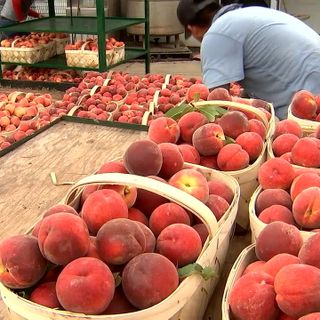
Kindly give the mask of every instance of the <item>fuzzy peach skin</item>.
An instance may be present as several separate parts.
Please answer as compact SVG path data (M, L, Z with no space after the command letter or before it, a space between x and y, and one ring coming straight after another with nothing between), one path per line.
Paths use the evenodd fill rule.
M179 144L178 147L183 158L184 162L187 162L195 164L200 164L200 155L198 151L192 145L185 143L181 144Z
M142 253L150 253L155 251L156 242L156 238L155 236L149 227L138 221L135 222L139 225L139 226L144 234L146 243L144 252Z
M176 143L178 140L180 136L180 128L178 124L174 119L166 117L159 117L159 118L152 120L150 123L148 131L148 138L158 144L166 142L171 143Z
M225 142L225 138L223 130L220 125L213 123L208 123L198 128L194 133L192 137L192 144L196 149L200 155L205 156L210 156L217 155L223 146Z
M250 160L249 155L246 150L244 150L239 144L233 143L235 144L229 144L224 146L220 151L217 158L217 163L220 170L227 171L234 171L243 169L247 167L248 167Z
M300 317L313 312L318 312L320 309L319 289L320 277L320 271L318 268L304 264L291 264L282 268L277 274L274 281L274 286L276 294L276 300L281 310L288 315L295 317Z
M299 166L319 168L320 166L320 140L315 138L305 137L300 139L296 142L291 151L291 157L293 164L299 165Z
M285 189L283 190L289 189L293 180L295 176L295 173L292 165L285 160L280 158L271 158L262 164L259 169L258 176L258 180L263 189Z
M171 177L169 181L169 184L175 187L188 193L201 201L205 203L208 201L209 195L209 189L207 181L205 177L201 173L194 169L182 169Z
M45 282L47 283L42 283L36 286L31 293L29 298L32 302L45 306L49 308L61 308L61 305L57 297L56 290L56 282Z
M77 258L85 256L88 253L90 244L89 231L83 219L75 215L68 213L56 213L43 219L38 234L38 244L41 252L46 259L55 264L61 265L65 265Z
M297 196L293 202L292 212L296 222L300 226L309 229L315 229L320 227L320 187L311 187L304 190Z
M263 140L259 134L254 132L245 132L241 134L236 138L236 143L240 145L248 154L250 159L250 163L252 163L261 155L263 148Z
M3 239L0 244L0 281L6 286L13 289L22 289L31 287L41 279L46 272L48 263L42 255L39 249L37 238L29 235L17 235Z
M235 139L241 134L245 132L249 131L250 127L249 122L247 117L243 112L239 111L229 111L223 115L219 120L218 123L222 128L225 135L234 139Z
M298 228L292 225L280 221L276 221L269 224L261 231L257 238L256 243L255 251L257 256L260 260L267 261L277 254L282 253L286 253L294 255L298 255L298 253L303 243L302 237ZM281 241L278 240L281 239Z
M62 271L57 279L56 290L58 299L63 308L68 311L89 314L100 314L108 307L114 295L115 287L115 283L113 275L109 268L105 263L98 259L90 257L82 257L70 262Z
M125 218L117 218L107 222L99 229L96 239L96 243L99 256L107 263L115 265L120 265L126 263L135 256L144 252L146 247L146 241L144 233L136 222Z
M293 181L290 188L290 194L293 201L303 190L308 188L311 187L320 187L320 176L316 173L309 172L311 173L303 173L297 176Z
M290 133L295 135L299 138L301 138L303 135L302 129L299 124L295 121L290 119L284 119L286 120L282 120L277 123L275 129L274 138L275 138L283 134Z
M265 223L268 224L275 221L280 221L293 225L295 225L295 220L294 220L292 212L286 207L281 205L273 205L263 210L259 215L259 220L260 220Z
M191 143L192 141L192 137L195 131L200 127L208 123L208 118L201 113L199 112L191 112L184 115L179 119L178 124L180 128L180 134L182 141L186 142L187 143Z
M167 258L157 253L144 253L133 258L125 267L122 274L122 287L125 295L132 305L140 309L144 309L157 304L169 296L179 285L179 278L177 270L174 264Z
M237 280L232 289L229 299L229 303L232 315L238 320L278 320L279 309L275 301L276 296L273 285L273 278L268 274L261 272L249 272Z

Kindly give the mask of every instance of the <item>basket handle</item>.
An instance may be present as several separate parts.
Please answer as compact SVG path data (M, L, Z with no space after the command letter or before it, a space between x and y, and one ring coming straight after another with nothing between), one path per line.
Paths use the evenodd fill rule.
M20 38L18 38L14 40L13 41L11 44L11 48L14 48L16 43L22 39Z
M24 95L25 97L26 93L25 92L17 91L13 92L8 95L8 100L11 102L16 102L16 100L19 95Z
M71 79L72 77L69 73L61 71L56 71L58 72L54 72L52 75L52 76L59 75L65 76L67 78Z
M131 174L111 173L106 173L102 174L97 174L88 176L80 180L70 188L67 194L63 200L63 203L69 203L73 196L79 188L89 185L117 184L124 185L133 186L152 192L159 194L170 200L175 202L194 214L206 225L209 235L209 239L211 240L218 228L217 222L211 210L206 205L196 198L181 190L173 186L154 179Z
M85 49L85 46L90 43L94 42L95 41L92 40L84 42L80 49L82 51L86 50Z
M194 102L193 105L197 107L214 106L231 107L235 108L239 110L248 111L258 116L262 121L266 128L268 128L269 124L268 120L264 113L258 109L254 107L236 102L219 100L215 100L213 101L206 101Z

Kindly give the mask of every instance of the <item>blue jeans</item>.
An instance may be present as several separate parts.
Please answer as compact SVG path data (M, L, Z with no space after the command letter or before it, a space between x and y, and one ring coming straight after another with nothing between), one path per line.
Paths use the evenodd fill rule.
M12 32L1 32L1 29L0 32L0 41L4 40L4 39L18 35L24 35L28 33L20 32L22 33ZM9 26L17 23L16 21L10 20L3 17L0 17L0 28L3 27Z

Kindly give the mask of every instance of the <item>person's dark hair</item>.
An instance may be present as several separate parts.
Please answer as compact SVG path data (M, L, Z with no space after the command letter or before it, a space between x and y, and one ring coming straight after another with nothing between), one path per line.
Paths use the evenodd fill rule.
M197 13L193 20L191 20L189 24L192 25L203 27L207 27L211 25L214 14L222 7L218 4L216 3L212 3Z

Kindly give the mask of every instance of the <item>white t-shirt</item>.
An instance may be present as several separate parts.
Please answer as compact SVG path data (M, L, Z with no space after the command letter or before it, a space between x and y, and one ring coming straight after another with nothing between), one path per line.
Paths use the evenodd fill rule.
M211 89L238 80L244 87L250 96L262 99L273 103L278 117L283 118L287 117L287 109L294 93L299 90L304 89L320 95L320 36L304 23L288 14L273 9L258 7L246 7L227 12L214 20L210 28L204 36L201 46L201 57L204 82Z

